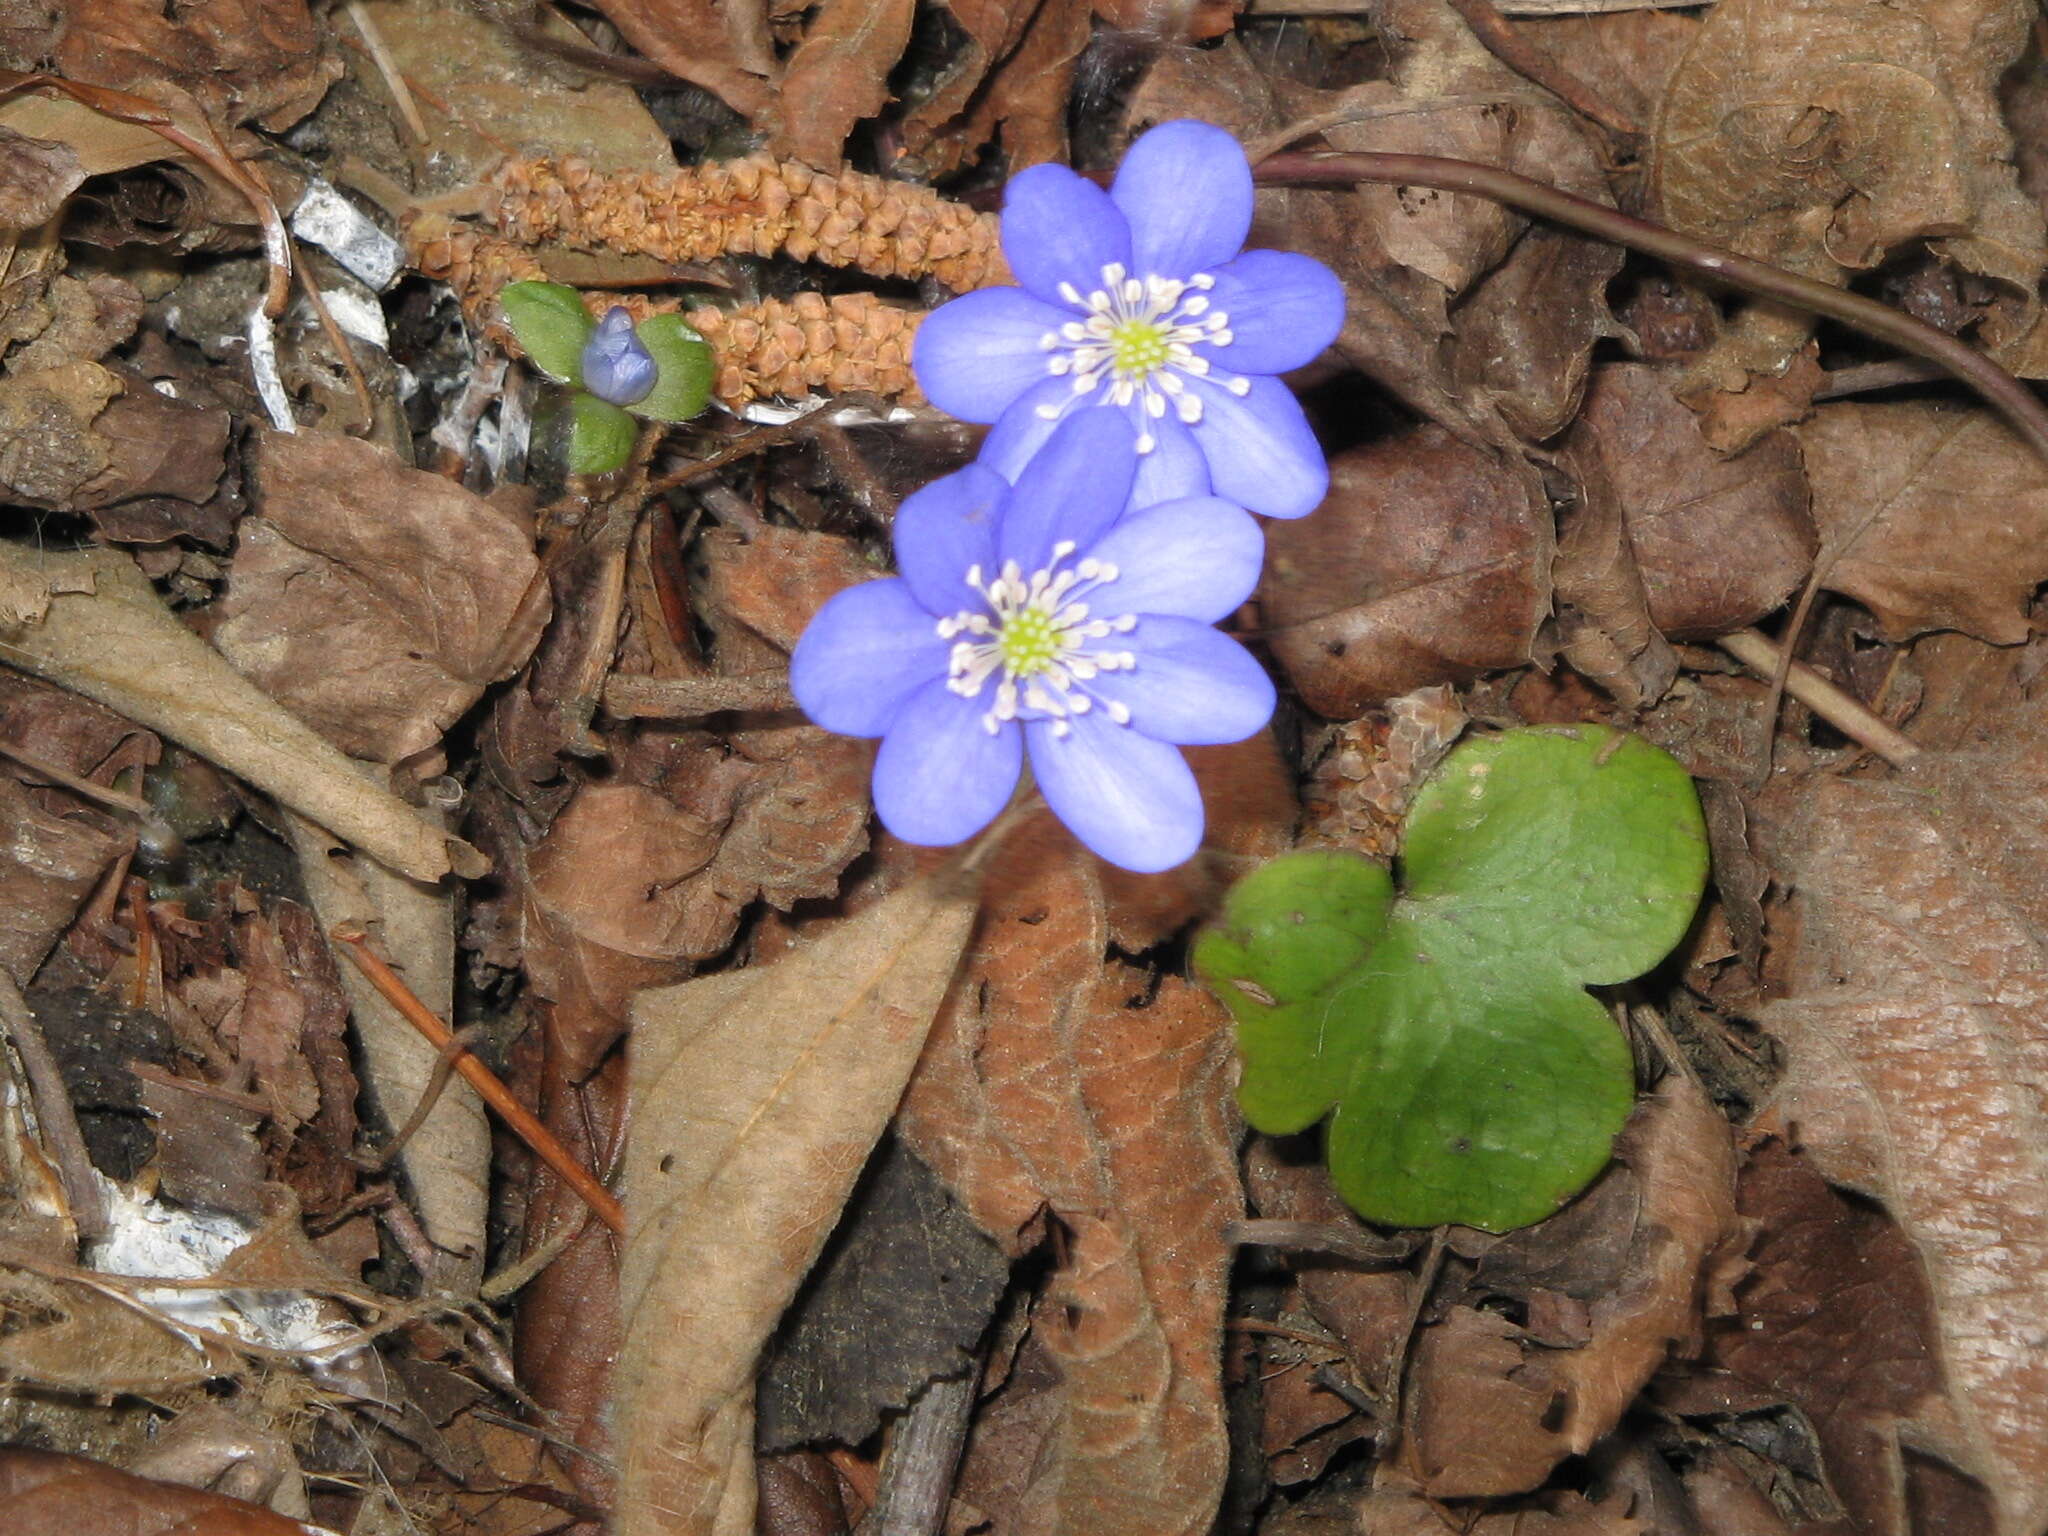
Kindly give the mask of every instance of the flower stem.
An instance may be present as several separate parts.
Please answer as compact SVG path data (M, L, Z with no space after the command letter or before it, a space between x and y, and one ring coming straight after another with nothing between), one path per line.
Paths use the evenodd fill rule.
M1264 185L1350 186L1361 182L1422 186L1482 197L1672 264L1702 278L1836 320L1938 365L1975 392L2048 461L2048 409L2015 377L1961 341L1882 304L1623 213L1500 168L1441 157L1388 153L1289 152L1268 157L1255 168L1255 180Z

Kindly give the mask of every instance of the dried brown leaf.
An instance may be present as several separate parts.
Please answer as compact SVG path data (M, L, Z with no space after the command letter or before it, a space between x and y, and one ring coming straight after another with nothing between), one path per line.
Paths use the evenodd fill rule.
M458 112L423 114L433 140L425 151L436 175L452 185L481 179L502 160L509 146L578 157L603 171L672 171L676 156L632 86L562 65L525 41L493 15L465 5L419 0L365 0L364 5L400 72L422 98L460 103ZM526 10L536 33L572 45L587 46L587 39L565 19L541 6ZM690 41L708 50L709 35L697 32Z
M444 477L404 466L387 450L334 433L264 434L257 460L257 515L245 521L213 640L225 656L269 693L352 755L390 763L429 750L490 683L512 674L530 652L546 618L546 604L529 600L540 576L529 534L491 504Z
M777 109L776 68L763 0L602 0L599 9L638 51L680 79L711 92L758 127L771 126Z
M875 116L889 100L888 77L901 58L909 38L916 0L823 0L788 60L780 87L787 152L805 163L829 170L840 167L847 139L858 121Z
M1877 616L1888 638L1904 639L1931 629L1954 628L2000 645L2024 641L2030 633L2027 612L2033 589L2048 577L2048 468L1987 412L1923 403L1879 404L1841 403L1823 407L1799 433L1825 548L1825 585L1863 604Z
M762 1344L821 1247L867 1156L897 1104L973 923L976 881L947 873L915 883L769 966L729 972L644 995L638 1007L632 1053L634 1134L627 1155L623 1194L631 1224L621 1280L622 1343L617 1366L616 1414L622 1429L619 1529L623 1536L751 1532L754 1517L753 1374Z
M1829 1481L1859 1528L1879 1536L1905 1536L1913 1528L1912 1461L1903 1451L1916 1421L1938 1409L1945 1385L1927 1276L1911 1241L1884 1215L1832 1191L1808 1161L1773 1140L1752 1154L1742 1173L1739 1194L1741 1212L1760 1229L1751 1251L1752 1273L1737 1291L1739 1313L1711 1334L1709 1362L1800 1407L1815 1425Z
M80 1532L120 1532L124 1536L320 1536L321 1529L281 1516L262 1506L202 1490L143 1478L86 1458L16 1446L0 1448L0 1522L12 1536L76 1536Z
M955 141L948 151L933 151L933 141L943 130L956 125L995 64L1006 58L1019 42L1027 25L1043 6L1042 0L952 0L944 7L965 35L940 81L905 113L900 129L907 150L926 159L957 163L972 147Z
M69 145L32 138L12 129L0 128L0 225L0 230L28 230L51 219L86 175L76 152Z
M2004 1532L2037 1531L2048 1516L2048 1363L2025 1343L2048 1301L2048 1166L2037 1085L2048 1073L2048 872L2038 828L2048 796L2048 737L2037 714L2011 719L2000 739L1976 753L1930 753L1891 782L1821 779L1783 804L1767 805L1778 868L1797 870L1793 901L1799 931L1782 1001L1768 1005L1762 1020L1785 1044L1789 1063L1773 1104L1824 1176L1881 1200L1918 1249L1930 1283L1950 1396L1900 1427L1900 1439L1985 1485Z
M112 459L108 445L92 431L91 423L121 391L120 379L91 362L75 361L28 373L14 373L0 380L0 486L13 501L57 509L69 506L85 485L106 472Z
M1910 240L1942 236L1952 261L2011 283L2014 313L1999 320L2000 340L2032 329L2044 241L2041 213L2019 190L1992 88L2024 48L2030 10L2018 0L1974 0L1894 6L1863 0L1740 0L1714 7L1670 82L1655 123L1651 168L1654 211L1682 231L1837 285ZM1742 389L1751 375L1775 376L1801 350L1813 325L1810 314L1751 305L1696 369L1704 388Z
M1042 825L1016 832L991 867L987 900L964 967L906 1097L900 1129L989 1232L1014 1253L1029 1248L1053 1218L1065 1233L1065 1258L1034 1310L1034 1338L1056 1388L1011 1377L996 1418L1018 1418L1035 1450L1005 1462L1001 1442L977 1436L964 1477L974 1499L1010 1533L1201 1532L1214 1519L1227 1461L1218 1347L1229 1260L1222 1224L1240 1212L1228 1027L1206 993L1171 979L1149 1000L1146 973L1103 962L1109 919L1089 867L1062 834Z
M1350 719L1372 703L1436 683L1468 680L1484 670L1523 663L1550 602L1551 521L1547 502L1523 470L1461 443L1442 427L1426 426L1334 458L1331 494L1314 516L1272 526L1261 596L1272 651L1307 704L1329 718Z
M1628 1514L1626 1497L1611 1497L1597 1504L1576 1493L1560 1493L1472 1516L1463 1511L1453 1511L1415 1493L1390 1489L1371 1491L1358 1508L1354 1536L1502 1536L1642 1536L1645 1524Z
M1427 402L1411 388L1402 392L1437 419L1495 441L1548 438L1571 421L1596 340L1614 330L1604 290L1620 267L1621 253L1609 245L1555 229L1531 228L1523 217L1487 200L1413 188L1364 186L1323 242L1354 292L1376 292L1409 320L1390 333L1356 310L1340 347L1371 372L1428 379ZM1390 80L1356 87L1341 99L1363 119L1331 127L1325 136L1336 149L1434 154L1503 166L1605 204L1612 201L1599 153L1575 117L1536 91L1483 46L1451 8L1421 0L1383 0L1374 15L1392 56Z
M1563 1456L1583 1453L1607 1433L1668 1354L1697 1352L1703 1310L1726 1283L1725 1270L1742 1235L1735 1214L1733 1139L1728 1124L1697 1087L1674 1073L1638 1111L1616 1152L1626 1167L1610 1170L1583 1200L1598 1201L1604 1185L1625 1177L1637 1185L1634 1201L1617 1200L1618 1218L1632 1223L1612 1283L1591 1298L1584 1320L1592 1335L1582 1348L1544 1346L1498 1313L1460 1305L1418 1339L1411 1388L1403 1404L1408 1428L1399 1452L1404 1469L1425 1492L1438 1497L1499 1496L1536 1489Z
M1626 540L1640 575L1651 621L1667 638L1705 639L1747 626L1782 605L1806 575L1817 546L1798 443L1787 433L1768 434L1739 456L1727 459L1704 444L1692 414L1673 397L1670 374L1645 364L1613 364L1598 369L1586 395L1583 412L1565 442L1566 460L1590 483L1603 477L1625 520ZM1568 583L1561 549L1559 584Z
M49 810L16 778L0 772L0 901L9 916L0 927L0 966L25 986L113 862L133 848L133 831L103 809L81 806L64 813Z
M71 80L156 97L167 85L193 94L217 124L253 122L279 133L310 112L341 72L341 61L328 52L304 0L212 0L173 12L146 0L69 0L64 35L56 54L57 71Z

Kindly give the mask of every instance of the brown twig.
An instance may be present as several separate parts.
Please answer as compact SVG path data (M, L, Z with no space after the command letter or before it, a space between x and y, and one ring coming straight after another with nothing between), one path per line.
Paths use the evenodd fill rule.
M344 946L344 952L383 997L440 1051L454 1053L455 1068L543 1162L567 1183L614 1232L624 1234L625 1220L622 1205L474 1054L459 1044L452 1030L414 995L402 979L369 948L367 936L360 928L348 924L331 931L330 937Z
M107 1215L90 1158L60 1068L35 1017L13 976L0 966L0 1021L13 1041L32 1089L40 1130L56 1163L75 1225L82 1239L93 1239L107 1231Z
M1351 186L1361 182L1422 186L1483 197L1667 262L1701 278L1840 321L1901 350L1931 361L1973 390L2008 422L2044 459L2048 459L2048 408L2014 377L1959 340L1880 303L1693 238L1499 168L1440 157L1386 153L1288 153L1268 158L1255 169L1256 180L1265 185Z
M1515 31L1489 0L1449 0L1450 7L1462 18L1480 42L1507 67L1553 94L1569 108L1621 139L1634 143L1642 138L1641 130L1633 120Z
M1721 637L1717 643L1762 678L1774 681L1782 677L1784 690L1844 734L1896 766L1919 756L1924 749L1872 712L1867 707L1801 662L1786 662L1775 642L1752 628Z

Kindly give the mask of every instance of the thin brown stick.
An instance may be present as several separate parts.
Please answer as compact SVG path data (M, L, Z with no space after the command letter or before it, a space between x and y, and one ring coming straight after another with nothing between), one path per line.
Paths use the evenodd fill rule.
M2048 460L2048 408L2014 377L1959 340L1877 302L1684 235L1499 168L1440 157L1384 153L1288 153L1268 158L1255 168L1256 180L1265 185L1351 186L1361 182L1422 186L1483 197L1667 262L1701 278L1831 318L1939 366L1973 390L2008 422L2039 455Z
M1641 140L1641 129L1628 114L1615 107L1513 29L1489 0L1449 0L1450 7L1461 17L1481 43L1507 67L1551 93L1571 109L1617 137L1632 142Z
M1783 673L1785 691L1847 736L1897 766L1918 757L1924 749L1869 710L1866 706L1802 663L1794 661L1787 666L1776 643L1756 630L1751 629L1720 637L1717 643L1762 678L1775 679Z
M439 1050L454 1053L455 1068L528 1146L615 1232L623 1234L626 1222L621 1204L521 1102L487 1066L458 1041L452 1030L414 995L402 979L369 947L366 933L351 924L332 930L329 936L344 946L343 951L384 998Z
M108 1219L89 1155L60 1068L33 1013L12 975L0 966L0 1017L28 1076L41 1133L54 1158L79 1236L89 1240L105 1234Z

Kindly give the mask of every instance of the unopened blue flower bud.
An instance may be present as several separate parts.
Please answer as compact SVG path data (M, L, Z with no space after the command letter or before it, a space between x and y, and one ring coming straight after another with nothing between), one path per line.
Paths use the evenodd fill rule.
M597 324L581 354L581 366L585 387L598 398L616 406L630 406L645 398L653 389L657 376L657 363L636 335L631 314L624 306L613 306Z

